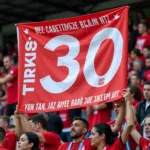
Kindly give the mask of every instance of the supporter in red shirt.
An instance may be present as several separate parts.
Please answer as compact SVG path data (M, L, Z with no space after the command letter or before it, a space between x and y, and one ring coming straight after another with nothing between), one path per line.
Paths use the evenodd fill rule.
M126 122L124 118L124 108L122 102L118 101L120 102L115 102L114 105L114 110L115 114L117 117L118 119L118 114L122 113L121 117L120 115L120 121L122 117L123 120L121 125L121 130L119 130L119 132L118 131L118 127L117 129L113 127L117 126L116 125L116 120L111 120L113 121L108 122L108 125L110 125L113 132L117 132L118 132L118 137L119 136L119 134L120 136L123 131L126 124ZM132 86L129 86L131 87L127 89L129 89L128 92L130 92L130 99L133 99L131 100L132 106L133 104L132 100L134 100L134 97L137 97L138 99L139 93L134 92L137 90L136 87ZM129 139L126 144L126 147L129 146L127 147L131 149L129 150L135 150L137 146L137 145L131 136L129 136ZM140 126L136 121L136 127L139 132L140 132Z
M37 135L35 133L31 132L27 132L23 134L22 134L18 143L18 147L17 150L39 150L39 147L38 149L39 145L39 139Z
M147 31L148 29L148 27L146 23L144 22L140 22L138 26L138 30L141 35L137 37L136 42L136 48L142 51L142 50L145 46L149 46L150 44L150 36Z
M15 115L16 131L16 132L19 138L20 134L20 125L22 128L24 133L25 132L33 132L38 136L40 143L39 149L40 148L42 150L42 149L47 150L57 150L61 143L59 136L56 133L52 132L48 132L47 129L47 123L48 123L46 114L39 114L31 117L29 120L29 122L24 114L19 114L19 116L16 112ZM19 125L19 120L22 123L20 124Z
M129 91L131 95L131 100L132 104L135 108L136 109L138 105L139 101L141 101L142 97L142 93L139 87L135 85L130 85L128 88Z
M70 135L73 140L72 142L69 142L61 145L58 150L79 150L77 149L84 150L94 150L94 148L92 147L89 139L85 139L85 136L87 132L89 127L89 123L84 119L80 117L76 117L75 119L74 117L71 127Z
M141 77L139 75L136 75L137 74L131 76L131 78L130 78L130 85L133 85L139 87L141 91L141 92L143 92L143 85L141 84ZM142 93L143 94L143 93Z
M11 57L13 56L5 56L3 60L5 68L8 70L8 74L5 77L1 78L0 79L0 84L6 84L6 88L7 96L3 96L5 97L1 98L1 100L7 99L6 114L8 116L9 116L13 115L16 108L16 106L18 98L17 93L18 95L18 68L13 66L14 62L13 58Z
M58 113L63 123L63 129L61 134L59 134L61 138L62 141L64 142L68 142L72 141L71 137L70 136L70 127L72 123L72 119L78 116L78 117L81 116L81 108L75 108L77 109L63 110L59 111Z
M96 147L97 149L98 150L119 150L124 149L124 146L127 140L133 126L134 122L132 106L129 96L130 95L128 91L127 90L124 94L125 99L126 103L126 120L127 124L123 132L120 137L121 138L114 139L112 131L109 125L108 125L104 123L99 123L93 126L95 127L92 128L91 137L90 135L91 141L91 145Z
M144 80L146 81L150 81L150 57L147 57L146 60L146 65L145 63L146 67L146 70L144 74Z
M150 115L148 115L144 123L144 127L146 135L146 138L142 137L138 131L137 132L136 128L133 128L131 132L131 135L136 142L139 146L141 148L143 149L141 150L149 150L150 148Z
M6 134L5 130L1 127L0 128L0 150L8 150L6 149L2 146L2 144L5 138Z
M90 115L90 119L91 119L89 123L91 128L92 126L93 128L93 124L94 125L97 123L102 122L106 123L110 121L112 107L112 103L106 103L104 104L99 104L92 106L87 107L87 113L89 117Z
M72 123L72 121L70 117L69 112L68 110L61 110L60 112L59 110L59 115L63 123L63 128L61 136L63 138L60 138L64 141L63 142L71 141L70 134L70 127Z
M16 142L17 138L15 133L9 131L8 128L10 121L9 117L7 116L0 116L0 127L1 127L5 130L6 134L6 136L3 142L2 146L7 149L10 150L15 150L16 146Z

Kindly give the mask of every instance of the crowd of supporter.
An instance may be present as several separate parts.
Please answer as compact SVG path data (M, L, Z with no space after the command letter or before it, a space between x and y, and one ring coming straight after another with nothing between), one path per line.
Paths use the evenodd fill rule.
M17 66L18 62L18 52L16 43L7 42L4 49L0 49L0 149L15 150L17 146L18 150L62 150L115 150L113 149L119 150L123 149L130 150L135 150L139 147L144 150L150 149L150 71L150 19L145 16L143 12L138 12L136 20L134 22L131 16L129 19L129 28L128 73L128 78L127 80L128 86L127 90L123 94L123 98L113 103L112 102L90 106L86 108L80 108L69 110L63 110L51 113L25 114L18 112L17 107L17 92L18 70Z

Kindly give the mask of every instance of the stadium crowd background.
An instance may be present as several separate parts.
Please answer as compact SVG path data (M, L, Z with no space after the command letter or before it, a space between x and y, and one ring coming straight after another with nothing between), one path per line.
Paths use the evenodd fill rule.
M150 18L145 15L143 11L138 11L136 19L133 19L130 15L129 20L129 33L128 66L128 80L127 80L130 92L133 94L133 98L132 103L135 108L138 112L137 117L137 121L141 126L146 116L150 114L150 103L147 103L146 106L148 110L142 114L138 108L140 102L144 101L145 98L143 92L143 87L145 82L150 80ZM102 122L113 124L112 119L113 121L118 113L118 108L120 107L118 103L112 104L114 103L107 103L103 104L96 105L89 107L70 110L65 110L53 113L47 113L46 117L48 117L50 121L49 120L48 130L56 132L61 138L62 142L67 142L72 140L70 136L70 128L74 117L80 116L88 120L90 126L88 132L86 136L88 137L90 136L92 127L97 123ZM4 49L0 47L0 78L5 77L8 73L7 69L4 66L3 61L6 55L13 56L14 60L14 66L17 66L18 62L18 53L17 44L11 41L7 41ZM0 115L2 116L6 115L6 111L7 101L5 98L6 92L6 84L0 84ZM10 119L9 130L15 132L15 125L14 117L13 113L9 115ZM26 116L30 117L36 114L26 114ZM141 129L141 133L145 136L145 132Z

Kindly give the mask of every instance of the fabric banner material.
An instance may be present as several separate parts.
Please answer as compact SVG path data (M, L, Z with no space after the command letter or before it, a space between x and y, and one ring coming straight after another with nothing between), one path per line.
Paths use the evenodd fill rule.
M114 101L122 98L123 89L127 86L127 69L128 47L128 13L129 9L126 5L122 7L100 12L87 15L64 19L40 22L36 22L17 24L18 43L19 55L19 90L18 110L21 112L33 113L38 112L45 112L84 107L95 104Z

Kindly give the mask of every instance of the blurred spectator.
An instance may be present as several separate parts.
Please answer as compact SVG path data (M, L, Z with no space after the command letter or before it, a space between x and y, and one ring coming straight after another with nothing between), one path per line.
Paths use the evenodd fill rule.
M139 74L142 78L144 74L143 64L141 60L135 60L133 63L133 70L137 71L138 73L139 71Z
M141 101L142 97L142 93L140 88L134 85L130 85L128 88L129 91L131 95L130 99L131 98L132 105L136 108L137 108L139 102Z
M142 21L146 21L146 16L144 12L144 11L141 10L137 12L137 22L140 23Z
M53 132L58 133L56 134L60 134L61 133L63 128L63 124L61 119L58 114L50 113L45 113L48 115L48 119L47 130Z
M110 121L112 108L113 107L112 103L106 103L104 104L99 104L91 106L89 106L87 107L87 111L89 126L92 127L95 125L93 124L99 123L101 122L106 123ZM90 135L91 128L89 128L89 132L88 132Z
M9 150L15 150L16 146L16 139L17 141L16 136L12 131L11 133L8 129L9 123L10 125L10 120L8 116L0 116L0 127L4 128L5 132L6 132L6 136L3 143L3 147Z
M146 65L145 63L146 67L146 70L144 74L144 80L146 81L150 81L150 57L147 57L146 60Z
M131 52L131 57L132 61L139 60L143 63L142 64L143 66L145 64L145 60L143 56L138 49L133 49Z
M129 43L129 52L135 47L137 36L139 35L138 30L138 23L134 23L132 27L132 31L130 32Z
M5 76L6 77L0 78L0 84L6 84L7 96L3 96L5 97L1 98L1 100L6 100L7 97L6 115L9 116L13 115L15 110L16 110L16 106L18 98L18 68L13 66L14 62L14 61L12 56L5 56L4 59L4 64L5 68L10 72Z
M140 36L138 36L136 40L136 44L135 48L141 50L142 52L142 50L145 46L149 46L150 44L150 35L148 33L148 27L147 23L143 22L140 22L138 26L138 29Z
M6 150L2 145L5 138L6 134L5 130L1 127L0 128L0 150Z
M136 112L136 117L138 122L141 124L141 123L148 114L150 114L150 81L148 81L144 83L144 87L143 91L145 100L140 102L138 105Z
M150 57L150 46L146 46L145 48L144 46L143 53L144 57L147 58L145 57Z

